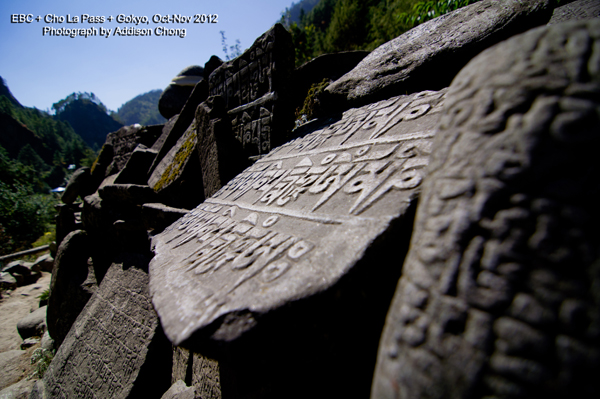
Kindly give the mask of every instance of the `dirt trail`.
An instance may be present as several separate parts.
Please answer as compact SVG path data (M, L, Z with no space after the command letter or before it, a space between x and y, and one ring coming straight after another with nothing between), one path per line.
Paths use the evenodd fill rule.
M17 323L25 316L39 307L39 297L41 293L48 289L51 279L51 273L43 272L41 277L36 283L18 288L14 291L2 292L3 297L0 300L0 361L0 375L5 378L0 378L0 391L4 388L24 378L32 372L32 369L29 360L34 349L40 346L38 344L26 350L21 351L20 345L23 341L17 330ZM19 356L17 351L22 352Z

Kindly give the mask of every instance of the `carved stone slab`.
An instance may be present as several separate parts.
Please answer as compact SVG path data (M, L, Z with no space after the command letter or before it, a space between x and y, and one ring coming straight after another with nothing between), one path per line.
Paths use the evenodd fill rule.
M218 67L209 77L209 92L211 96L221 96L225 99L226 108L230 113L233 130L248 155L266 154L273 148L285 142L287 130L293 121L293 109L291 103L291 80L294 67L294 50L291 36L281 24L276 24L257 39L250 48L237 58Z
M278 148L233 179L213 196L153 239L155 254L150 266L150 287L154 303L166 333L173 343L179 344L196 331L214 323L217 328L224 316L240 311L262 314L296 300L326 290L351 269L369 246L392 222L403 214L417 194L427 165L433 131L445 91L397 97L346 112L341 119L324 128ZM234 339L252 326L253 321L228 327L222 339Z
M170 384L170 346L160 331L158 319L150 301L147 285L149 276L142 269L144 259L136 257L112 264L100 286L80 314L55 356L46 374L31 398L112 398L143 397L153 390L167 389ZM143 366L147 361L152 363L151 367L144 370ZM167 359L158 354L166 348Z
M419 202L411 245L381 340L371 398L530 398L599 397L598 373L600 369L600 209L597 204L600 187L598 148L600 141L600 19L536 29L506 41L478 55L458 74L449 90L432 152L428 175Z

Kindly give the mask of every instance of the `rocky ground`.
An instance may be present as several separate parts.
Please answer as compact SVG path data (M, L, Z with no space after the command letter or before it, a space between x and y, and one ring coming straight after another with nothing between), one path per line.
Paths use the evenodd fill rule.
M0 398L4 399L15 398L27 398L36 378L26 379L34 372L30 360L34 350L38 348L40 344L36 344L24 350L21 349L22 339L17 330L17 323L31 312L39 308L39 295L50 287L51 273L42 272L42 276L35 284L19 287L12 291L4 291L0 302Z

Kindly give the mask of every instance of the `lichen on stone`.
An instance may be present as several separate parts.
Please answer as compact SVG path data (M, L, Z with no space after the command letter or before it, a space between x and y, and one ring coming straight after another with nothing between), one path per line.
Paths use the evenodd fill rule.
M162 174L160 178L153 187L153 189L156 193L160 191L171 183L180 175L182 170L194 149L197 142L196 124L192 124L186 133L187 137L175 154L172 160Z

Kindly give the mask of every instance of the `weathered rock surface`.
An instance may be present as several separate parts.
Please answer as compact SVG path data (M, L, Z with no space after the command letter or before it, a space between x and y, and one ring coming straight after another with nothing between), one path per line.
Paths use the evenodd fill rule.
M195 399L197 396L194 387L188 387L183 380L177 380L161 398L162 399Z
M194 389L197 397L209 399L220 399L222 394L221 390L219 365L216 360L205 357L199 353L195 353L181 347L173 347L173 362L172 381L174 385L180 381L177 390L181 389L188 385Z
M48 272L52 272L54 261L54 260L51 255L52 254L44 254L46 255L39 256L34 263L34 267L38 267L42 271Z
M17 383L5 388L0 391L0 398L5 399L27 399L36 381L32 380L23 379Z
M244 154L242 144L233 136L226 112L223 97L215 96L210 98L198 106L196 114L198 141L197 149L200 162L205 199L210 197L229 181L244 170L250 164Z
M307 62L294 70L293 74L294 92L293 109L301 109L304 101L312 84L322 83L325 79L330 82L337 80L350 71L370 53L367 51L347 51L333 54L323 54Z
M158 153L149 171L149 176L153 173L157 166L164 158L177 142L185 133L193 122L195 117L196 109L200 103L204 101L208 96L208 84L206 80L202 80L194 88L184 105L179 114L174 116L165 127L166 127L157 141L156 146Z
M548 22L554 5L553 0L532 0L528 1L514 0L499 1L495 0L483 0L424 23L375 49L351 71L325 89L335 98L327 101L340 106L346 101L353 105L360 105L379 100L401 93L409 93L422 90L435 90L447 87L458 72L468 61L484 49L511 36Z
M268 397L287 395L302 397L326 375L332 382L323 395L334 394L330 389L335 386L344 395L349 388L338 388L344 378L356 378L355 389L368 395L372 373L358 374L357 370L374 361L373 353L367 355L369 344L353 352L353 360L341 347L370 336L375 342L380 333L385 311L400 271L398 265L379 265L377 273L368 273L373 264L389 262L388 256L403 258L402 248L392 254L376 245L386 236L409 235L411 230L410 205L418 192L428 158L432 133L444 95L443 91L398 97L350 111L326 127L273 151L231 181L217 193L154 239L155 254L150 267L153 301L166 333L174 344L198 345L197 349L218 361L223 391L234 397L255 394L262 389ZM278 349L282 339L304 341L285 355ZM316 381L292 394L283 388L312 377ZM309 366L322 350L331 352L331 360ZM252 334L251 343L240 344L245 333L256 328L260 331ZM363 320L362 326L347 325L353 317ZM226 342L227 349L220 351L217 347Z
M83 310L57 352L42 381L37 384L31 398L67 397L79 398L92 397L111 398L115 397L126 398L142 397L149 398L159 398L170 387L171 347L162 333L148 294L148 276L145 270L147 258L132 255L123 257L111 266L98 289Z
M148 180L148 184L156 193L160 195L161 201L167 205L176 207L193 208L204 199L204 190L201 178L202 174L196 148L198 140L198 135L196 129L196 124L194 121L183 135L178 139L176 143L161 160L154 170Z
M147 230L151 230L155 233L159 233L189 212L189 210L170 207L160 203L146 203L142 205L142 220Z
M2 268L2 273L7 273L14 278L18 286L28 285L36 282L41 276L41 269L32 262L27 262L23 260L17 260L10 263ZM12 285L11 281L7 276L6 279L3 279L5 285Z
M60 245L54 265L50 287L50 294L47 311L47 322L49 333L55 341L57 346L60 346L75 320L95 290L96 284L93 268L88 265L88 259L90 255L89 240L85 231L78 230L69 234Z
M92 187L91 181L90 168L83 167L76 170L70 178L68 183L61 197L61 201L66 204L72 204L79 196L84 197L90 194L96 189Z
M568 21L583 20L596 18L600 18L600 2L596 0L579 0L560 6L555 9L548 25L552 25Z
M204 69L200 66L189 66L180 72L167 87L160 96L158 107L161 115L167 119L171 119L174 115L179 114L197 83L204 79Z
M138 145L142 144L147 147L152 147L154 143L161 134L163 125L147 126L146 127L136 124L137 125L125 126L117 131L108 134L106 143L112 147L113 151L112 161L106 170L106 176L117 173L124 168L133 152ZM107 153L111 152L107 148Z
M24 339L34 336L42 336L46 329L46 316L47 306L43 306L34 311L19 321L16 326L20 336Z
M484 397L537 398L596 397L600 392L597 376L600 369L600 236L597 227L600 222L600 211L597 205L600 177L596 153L600 140L600 19L581 23L568 23L532 30L483 52L466 66L455 79L447 95L417 213L411 246L383 333L372 393L372 398L461 398Z
M26 360L27 354L26 352L19 350L9 350L11 351L0 352L0 369L3 371L0 375L0 391L12 385L19 381L22 377L23 370L20 366Z
M271 29L259 37L250 48L238 57L218 67L209 77L209 96L222 96L225 100L225 106L228 111L236 138L243 144L248 156L264 154L287 140L287 132L291 129L293 122L293 106L291 101L292 75L294 67L294 49L290 33L280 24L275 24Z
M146 184L149 170L157 155L158 151L150 149L140 143L131 154L131 156L128 161L115 180L115 184L135 184L142 185Z

